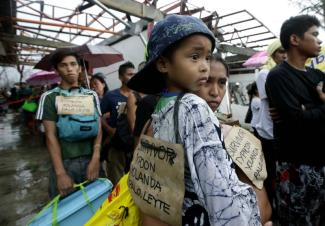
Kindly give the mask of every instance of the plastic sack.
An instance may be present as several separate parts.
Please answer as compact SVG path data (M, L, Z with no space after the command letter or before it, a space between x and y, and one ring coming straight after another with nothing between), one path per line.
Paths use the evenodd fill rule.
M119 182L111 193L107 200L106 200L95 214L84 226L136 226L141 225L141 221L139 209L135 204L129 191L127 183L129 174L126 174L121 178Z
M33 102L34 101L29 101L25 100L23 106L22 104L22 109L26 111L34 113L34 111L35 113L38 107L37 103Z
M100 178L90 183L86 182L73 186L79 190L73 192L63 199L61 200L59 195L57 196L49 203L35 216L29 221L28 226L62 226L83 225L89 220L101 205L107 198L111 191L112 187L112 183L108 179Z

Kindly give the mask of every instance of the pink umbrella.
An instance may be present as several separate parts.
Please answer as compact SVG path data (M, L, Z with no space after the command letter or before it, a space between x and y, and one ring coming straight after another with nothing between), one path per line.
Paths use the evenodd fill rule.
M268 57L268 56L266 51L261 51L259 52L258 52L253 55L247 60L243 64L243 66L248 67L259 67L263 65L263 63L264 65L266 61Z
M26 81L27 84L36 86L39 85L48 85L58 83L62 80L61 79L54 71L38 71L40 72L33 73Z

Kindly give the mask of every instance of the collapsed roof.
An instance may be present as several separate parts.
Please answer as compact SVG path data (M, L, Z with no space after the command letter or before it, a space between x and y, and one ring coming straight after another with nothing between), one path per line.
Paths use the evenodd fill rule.
M0 12L0 65L14 65L18 64L29 65L34 65L44 56L56 48L61 47L88 44L94 44L112 45L124 39L139 34L144 43L147 39L141 35L142 30L152 27L154 21L162 19L165 15L174 13L192 15L202 19L214 33L218 43L218 51L225 53L227 61L233 73L249 70L242 67L242 63L255 52L265 47L270 40L276 38L274 34L260 21L249 12L244 10L222 15L215 11L211 12L202 7L194 6L191 1L183 0L170 1L146 0L83 0L68 1L77 3L73 9L60 6L48 4L43 1L23 0L2 0Z

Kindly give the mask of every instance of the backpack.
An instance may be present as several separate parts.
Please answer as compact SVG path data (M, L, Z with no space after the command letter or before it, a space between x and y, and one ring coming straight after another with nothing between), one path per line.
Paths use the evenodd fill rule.
M58 132L58 137L61 139L72 142L87 139L96 137L98 133L99 123L99 114L95 104L94 114L90 115L85 115L79 114L67 115L69 114L64 115L58 114L58 120L56 124ZM79 88L79 92L71 92L71 90L63 90L57 86L53 91L59 93L60 96L94 96L93 91L88 90L83 88Z
M124 106L122 105L120 106L124 108L119 113L117 118L116 125L116 130L111 142L111 145L115 148L119 150L122 150L126 152L132 152L134 148L134 137L131 131L130 130L127 118L127 109L126 105ZM138 92L133 92L136 98L136 104L138 103L141 98L141 97Z

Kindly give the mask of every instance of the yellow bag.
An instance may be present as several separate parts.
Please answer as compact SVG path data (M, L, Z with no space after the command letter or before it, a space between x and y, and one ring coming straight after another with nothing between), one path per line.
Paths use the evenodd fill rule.
M141 222L140 213L138 208L135 204L129 191L127 183L129 174L125 174L121 179L109 196L89 221L84 226L140 226Z

